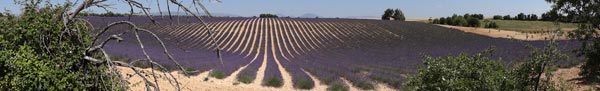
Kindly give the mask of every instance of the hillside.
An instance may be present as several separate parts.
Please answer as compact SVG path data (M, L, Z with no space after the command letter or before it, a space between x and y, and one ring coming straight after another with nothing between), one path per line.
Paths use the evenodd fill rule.
M422 57L427 55L435 57L461 53L475 53L493 46L497 49L491 57L497 59L512 60L526 57L529 51L524 45L543 46L546 41L523 41L500 38L493 38L489 37L419 22L408 22L350 19L318 19L296 18L210 18L206 19L209 24L216 32L215 37L219 46L211 45L210 37L207 30L199 23L188 17L176 18L172 21L167 18L157 18L157 24L148 23L146 18L134 16L131 20L156 33L164 39L169 50L175 58L186 67L202 72L221 73L225 75L224 79L234 79L238 81L251 80L246 84L264 85L273 79L282 81L281 88L299 88L299 84L308 82L313 86L324 84L329 86L333 84L348 81L350 86L363 89L369 89L381 83L395 89L401 88L401 84L406 80L407 75L412 74L421 63ZM106 47L110 55L121 56L130 60L140 59L144 57L139 51L139 45L136 45L137 41L129 41L118 43L109 43ZM156 43L144 42L146 48L158 63L173 66L163 54L161 49ZM125 17L88 17L96 27L103 27L108 22L129 19ZM574 41L560 41L567 50L576 46ZM215 52L216 47L222 49L223 65L219 61ZM154 40L142 33L142 41ZM137 37L125 34L122 38L133 39ZM108 31L112 33L122 33L119 31ZM513 61L505 61L507 65ZM124 25L121 29L128 29ZM321 83L313 83L317 81Z

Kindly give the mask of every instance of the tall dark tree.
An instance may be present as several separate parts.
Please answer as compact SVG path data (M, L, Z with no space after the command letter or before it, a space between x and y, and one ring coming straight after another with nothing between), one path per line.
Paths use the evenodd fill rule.
M395 9L394 12L393 16L394 20L405 21L405 17L403 13L400 9Z
M536 14L532 14L531 13L530 18L529 20L533 21L537 21L539 19L537 15Z
M518 20L526 20L526 16L527 17L524 13L520 13L515 17L517 21Z
M446 18L442 17L441 16L439 23L440 24L447 24L447 22Z
M600 33L596 30L600 30L600 9L597 7L600 7L600 4L598 0L545 0L553 4L552 9L549 14L554 17L560 17L560 15L570 15L566 18L560 18L572 21L581 21L578 28L569 34L569 37L578 39L582 41L582 46L578 51L581 55L586 57L586 61L584 65L581 66L582 70L583 71L579 74L585 77L591 79L585 81L595 81L599 79L600 73Z
M449 25L453 25L454 23L452 20L454 19L451 17L446 17L446 21L445 24Z
M506 15L502 18L505 20L512 20L510 15Z
M394 14L394 10L392 9L386 9L384 12L384 13L381 18L383 20L390 20L390 17L391 19L393 12Z

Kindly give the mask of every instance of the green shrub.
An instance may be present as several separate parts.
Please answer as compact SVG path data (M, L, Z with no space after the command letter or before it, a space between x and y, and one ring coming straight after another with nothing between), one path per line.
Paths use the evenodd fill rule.
M278 78L274 77L271 77L270 79L269 77L265 83L262 84L266 86L277 87L281 87L283 84L282 80Z
M221 79L225 78L225 74L222 72L218 70L215 70L211 71L211 72L210 76L213 77L218 78L216 79Z
M251 78L249 74L240 74L239 76L238 74L237 80L240 82L247 84L252 83L252 81L255 79Z
M486 23L485 28L497 28L500 27L496 24L498 23L493 22L491 22L487 24Z
M480 27L481 23L480 25L480 20L476 18L469 18L468 21L468 27Z
M334 83L330 85L327 89L329 91L349 91L349 87L343 83L341 82L334 82Z
M504 78L508 76L507 71L503 70L505 69L498 61L487 58L480 55L476 55L470 56L466 54L461 54L457 56L442 57L438 58L426 57L424 61L424 67L420 68L417 73L413 76L409 77L409 79L404 85L404 89L408 91L436 91L440 90L459 91L492 91L499 90L503 89L504 84L510 81L510 80Z
M118 78L114 75L111 75L106 72L107 68L105 65L98 65L85 60L83 53L86 53L86 49L91 42L89 34L91 30L86 28L84 22L74 22L65 26L61 15L68 10L69 4L63 5L47 5L43 6L39 5L40 0L24 0L16 3L23 6L22 13L17 17L13 17L9 14L9 16L0 20L0 89L11 91L30 91L34 90L45 91L47 90L52 91L92 90L108 90L110 86L118 84L119 80L109 78ZM78 31L67 31L71 34L63 34L66 28L73 29ZM114 89L121 89L120 84Z
M371 90L375 89L375 87L373 83L367 81L361 80L357 80L353 82L352 82L354 86L355 86L364 90Z
M311 89L313 88L315 84L313 84L313 82L307 79L300 79L296 84L295 82L295 87L301 89Z

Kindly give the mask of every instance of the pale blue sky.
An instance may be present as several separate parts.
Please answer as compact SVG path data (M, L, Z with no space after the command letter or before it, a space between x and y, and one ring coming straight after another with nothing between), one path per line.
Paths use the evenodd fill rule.
M204 0L205 4L212 13L223 13L244 16L255 16L262 13L267 13L282 14L288 16L299 16L308 13L312 13L324 17L345 17L358 16L363 17L367 16L376 18L380 16L386 8L398 8L402 9L406 16L410 18L423 18L449 16L453 14L476 13L481 13L488 17L494 15L514 15L521 12L529 14L540 14L549 10L551 5L543 0L222 0L222 3L212 2ZM102 3L107 4L113 4L114 9L110 9L116 12L128 12L129 8L128 4L120 3L123 0L110 0ZM14 11L19 11L20 6L14 5L13 0L1 0L4 2L0 2L0 8ZM137 0L148 7L152 7L151 12L158 12L156 5L156 0ZM166 10L166 0L159 0L163 11ZM191 0L178 0L184 2L186 6L191 6ZM103 12L105 11L97 8L91 8L92 11ZM66 0L55 0L52 2L57 3L63 2ZM171 8L175 7L173 4ZM177 11L175 9L171 11ZM75 0L70 0L74 2Z

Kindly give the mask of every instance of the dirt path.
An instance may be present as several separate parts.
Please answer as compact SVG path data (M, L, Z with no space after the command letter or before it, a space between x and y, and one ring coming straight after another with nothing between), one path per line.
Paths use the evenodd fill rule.
M565 87L570 91L582 91L587 90L592 88L592 85L582 83L583 81L579 78L582 78L583 77L578 75L581 71L580 66L581 65L569 68L561 68L551 73L555 76L552 77L552 81L554 81L556 87L562 86ZM600 85L596 85L596 88L600 88Z
M499 38L504 38L515 39L531 41L538 40L548 40L553 35L549 34L538 34L524 33L513 31L502 30L494 29L479 28L467 27L453 26L447 25L437 25L440 26L455 29L465 32L473 33L490 37ZM558 39L567 39L567 37L566 36L562 36Z
M171 72L177 79L180 83L180 87L181 87L183 91L294 91L297 89L289 88L281 88L265 87L260 85L252 84L246 84L240 83L236 81L230 81L209 77L209 79L205 81L204 79L209 76L209 71L203 72L198 75L187 77L179 73L179 71ZM128 88L132 91L145 91L145 83L143 83L142 78L136 75L130 68L126 67L118 67L119 70L122 71L125 78L130 83ZM158 80L158 84L161 90L166 91L170 91L175 90L175 86L168 82L165 77L161 75ZM141 69L145 72L150 72L149 68L145 69ZM153 81L152 77L147 77L149 81ZM157 72L157 74L162 74L162 72ZM131 77L127 76L131 74Z
M266 54L266 52L263 58L263 62L259 68L257 72L255 80L251 83L255 85L261 86L262 82L264 78L265 70L266 70L267 62L268 61L267 58L268 56Z

